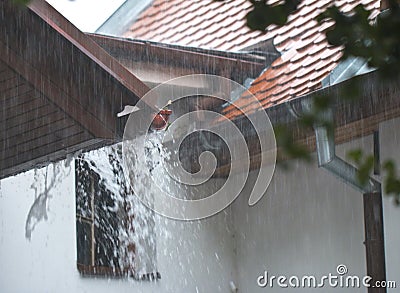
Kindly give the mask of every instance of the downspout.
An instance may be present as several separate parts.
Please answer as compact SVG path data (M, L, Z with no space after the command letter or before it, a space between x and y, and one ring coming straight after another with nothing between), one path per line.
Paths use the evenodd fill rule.
M358 169L336 155L335 148L334 132L328 130L326 126L321 124L315 124L313 126L316 138L316 149L319 167L325 169L337 177L363 194L364 209L365 239L367 267L367 274L373 278L370 284L376 281L381 281L386 280L384 243L383 220L381 186L380 182L370 177L366 185L363 185L358 182L357 175ZM312 98L301 100L302 113L310 113L312 110ZM332 108L320 114L321 121L327 121L333 123L334 117ZM296 118L300 118L302 114L298 114L288 101L286 104L291 114ZM372 285L367 292L382 293L387 292L386 288L372 288Z
M339 178L343 181L362 193L373 193L380 192L381 188L381 183L370 177L366 185L360 184L357 178L357 168L337 156L335 152L335 144L333 131L329 131L326 126L320 125L314 125L314 129L316 138L316 150L318 158L318 163L319 167L324 168ZM333 116L330 112L328 116Z

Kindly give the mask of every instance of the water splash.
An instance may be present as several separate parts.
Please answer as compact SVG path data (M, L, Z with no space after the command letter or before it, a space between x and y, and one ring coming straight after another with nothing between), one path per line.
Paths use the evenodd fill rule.
M144 274L156 271L156 249L155 226L155 213L153 210L155 194L159 190L156 186L161 186L168 191L177 184L166 175L164 167L164 163L169 157L169 153L162 143L162 140L164 132L153 132L145 136L139 137L130 145L129 154L130 173L124 174L130 178L126 178L131 182L136 183L130 187L135 191L128 195L127 199L132 205L132 216L135 216L136 221L132 222L130 228L134 231L139 231L133 237L137 247L137 253L135 262L138 269L138 274ZM142 148L143 144L146 147ZM151 178L155 179L153 182ZM168 232L164 231L164 234Z
M155 218L154 212L143 205L136 194L145 192L146 196L151 196L151 185L148 185L142 176L144 172L153 172L158 165L157 158L150 155L159 153L159 143L149 143L146 154L136 154L135 158L145 158L146 156L150 159L144 160L133 160L137 167L141 172L136 173L136 180L140 181L142 188L134 192L126 182L122 167L122 145L118 144L88 152L83 154L79 157L78 164L87 164L90 170L98 175L97 184L101 185L103 189L107 190L107 195L113 203L106 207L99 207L100 211L95 212L96 223L103 226L110 226L106 223L117 216L117 231L108 231L116 237L107 239L115 249L111 252L115 260L112 264L113 268L124 272L137 278L141 278L144 276L154 276L157 274L156 265L156 251ZM76 192L85 193L84 189ZM83 188L83 186L78 186L78 188Z
M47 214L49 201L52 196L52 191L56 188L57 184L61 182L65 177L69 175L71 169L72 168L64 163L64 167L62 162L58 162L46 166L45 170L41 169L34 169L34 175L33 182L31 186L35 193L35 198L33 203L28 213L25 226L25 236L30 242L32 235L32 233L39 222L45 220L46 222L48 218Z

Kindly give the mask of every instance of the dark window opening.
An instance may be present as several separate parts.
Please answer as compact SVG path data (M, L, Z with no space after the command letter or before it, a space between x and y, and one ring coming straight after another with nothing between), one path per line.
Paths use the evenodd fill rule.
M115 154L110 154L109 159L115 178L115 182L119 185L120 194L115 194L109 190L100 175L95 172L84 158L78 158L75 162L76 215L77 259L77 268L82 275L89 276L95 276L132 277L142 280L155 280L161 277L159 273L149 273L137 275L134 263L135 253L136 248L134 243L122 243L120 234L135 233L129 224L135 218L128 215L129 205L126 201L121 203L121 198L124 199L128 193L128 188L124 181L123 173L119 158L114 158ZM119 151L117 155L121 155Z

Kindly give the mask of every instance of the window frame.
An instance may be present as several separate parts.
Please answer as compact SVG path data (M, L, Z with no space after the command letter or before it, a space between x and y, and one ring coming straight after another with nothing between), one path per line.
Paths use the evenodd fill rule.
M99 174L93 170L84 155L75 159L75 173L76 225L76 241L77 257L76 262L79 273L83 276L108 277L129 277L138 280L146 280L153 281L161 279L161 275L158 271L146 273L140 275L136 274L135 261L133 259L127 263L130 265L122 268L121 261L124 263L122 253L113 257L118 260L115 266L110 263L106 266L96 263L96 234L96 205L96 196L108 196L112 200L112 194L103 183ZM125 200L132 191L123 180L121 183L121 195L124 200L117 212L113 211L116 218L115 222L120 226L113 226L112 231L116 231L116 228L122 228L128 231L132 230L130 233L134 233L132 229L132 225L129 225L130 221L134 221L135 215L129 215L129 211L131 203ZM82 249L87 249L85 245L81 246L79 242L79 227L83 223L90 225L90 251L90 259L89 263L82 261ZM87 199L82 201L79 198L79 190L86 187L89 180L90 202L90 207L86 207L89 212L84 215L79 205ZM114 153L110 152L109 158L118 164L112 166L115 175L124 180L123 170L116 156L122 156L120 148ZM136 257L136 247L135 243L128 243L125 249L127 250L126 255ZM116 244L114 240L114 249L116 248ZM110 238L104 236L102 239Z

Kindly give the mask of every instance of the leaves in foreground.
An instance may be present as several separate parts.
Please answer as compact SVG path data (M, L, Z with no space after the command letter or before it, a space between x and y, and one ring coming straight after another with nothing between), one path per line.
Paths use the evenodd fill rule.
M389 9L383 12L374 21L370 16L371 12L365 9L361 4L355 7L351 13L342 13L337 6L330 6L326 11L316 18L320 22L335 20L335 25L326 32L328 41L331 45L343 47L343 55L342 60L351 56L360 57L368 61L368 65L373 68L380 68L379 72L386 80L398 76L398 69L400 66L400 39L399 35L400 27L400 4L394 0L389 0Z
M251 11L249 11L246 17L247 21L247 26L251 29L256 30L260 30L264 31L267 27L273 24L281 26L287 22L288 16L296 10L301 1L297 0L287 0L279 4L275 4L271 5L266 3L266 1L249 0L253 6Z
M12 0L13 2L17 4L23 6L27 6L25 5L29 4L30 0Z
M384 189L385 194L390 197L393 197L394 202L398 207L400 204L400 179L397 175L396 166L395 162L392 160L387 160L383 162L382 167L385 173L383 177ZM348 156L353 162L358 169L357 178L360 184L365 185L367 184L368 180L371 175L374 168L374 159L373 155L367 155L360 149L354 149L349 152Z

